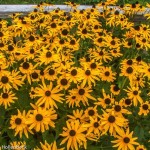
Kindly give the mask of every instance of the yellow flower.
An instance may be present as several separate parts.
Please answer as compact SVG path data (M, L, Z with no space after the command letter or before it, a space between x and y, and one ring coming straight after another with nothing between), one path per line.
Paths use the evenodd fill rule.
M54 102L56 101L62 103L63 97L62 99L63 94L59 93L61 90L56 87L53 88L53 84L51 81L49 85L46 85L44 81L41 86L40 84L40 87L36 87L34 93L35 91L34 97L39 97L36 103L36 105L41 106L43 104L45 104L45 107L48 108L53 107L58 108L56 103Z
M46 141L45 140L44 144L41 142L40 141L41 148L34 148L34 150L64 150L64 148L57 148L56 141L54 141L54 142L50 144Z
M8 106L10 106L11 103L15 103L15 99L16 100L19 98L15 97L15 94L11 91L3 90L2 94L1 92L0 101L0 105L3 105L5 108L6 110Z
M85 134L82 132L86 131L86 128L82 126L84 125L80 124L78 120L74 122L70 122L70 124L68 121L66 122L67 126L67 128L65 127L64 126L62 134L59 134L64 137L64 138L60 144L61 145L67 142L67 150L78 150L80 145L84 145L86 144L87 140L86 141ZM85 146L83 147L86 148ZM79 144L79 146L77 145Z
M128 86L128 90L126 89L124 89L127 93L129 99L133 100L134 107L135 106L137 106L139 100L140 104L141 102L142 104L143 100L140 96L141 90L140 91L138 87L133 87L129 88Z
M27 147L26 142L16 141L12 142L10 142L10 147L11 145L12 149L17 150L23 150L27 149Z
M23 132L28 139L28 133L29 131L32 135L33 133L28 126L27 127L26 121L28 117L29 113L26 114L25 109L22 114L18 109L18 114L16 115L12 115L10 121L10 125L12 126L8 128L11 129L15 130L15 137L18 133L21 139L22 137Z
M102 89L103 98L98 98L98 101L94 103L97 105L103 106L101 107L105 109L107 106L111 106L114 102L114 98L112 97L112 93L111 95L107 94L106 93L104 89Z
M118 139L110 142L114 143L116 144L112 147L118 147L118 150L127 150L127 149L131 150L135 150L134 144L135 145L140 145L136 142L134 141L139 138L135 137L135 138L132 137L133 133L133 130L130 134L129 129L129 127L126 132L123 131L118 133L119 135L120 136L116 135L116 139L117 137Z
M78 84L77 89L73 89L72 93L76 95L77 97L77 101L78 99L80 103L80 101L85 105L89 105L88 100L88 99L95 100L93 101L97 100L92 96L89 94L92 92L91 87L86 87L82 85L84 84L82 84L79 86Z
M143 103L142 103L140 107L140 110L138 114L140 115L144 114L144 116L148 115L150 111L150 105L148 101L147 101Z
M116 73L111 70L111 67L102 67L101 71L100 69L100 73L99 78L103 81L112 82L116 79L115 78Z
M29 124L29 129L35 129L36 132L40 132L38 131L44 132L49 129L49 126L54 128L55 127L55 123L53 121L57 119L57 115L55 110L51 108L47 110L44 107L43 109L40 107L37 108L37 109L30 111L30 113L26 121L25 122L28 126Z
M106 113L105 110L100 118L101 118L101 125L103 129L104 127L105 132L105 134L108 130L110 134L116 136L116 133L120 134L118 133L122 132L122 129L127 121L126 119L121 116L116 115L113 111L109 113Z

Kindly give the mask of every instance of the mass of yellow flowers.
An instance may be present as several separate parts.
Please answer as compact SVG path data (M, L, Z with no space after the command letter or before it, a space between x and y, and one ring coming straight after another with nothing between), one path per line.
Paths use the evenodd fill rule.
M137 3L115 6L117 0L108 0L101 2L86 9L78 9L78 5L72 2L64 3L71 8L69 13L57 8L51 11L45 8L52 5L42 2L36 6L33 11L25 15L18 13L11 14L10 19L0 19L0 143L1 149L8 145L13 147L17 146L23 150L27 149L38 150L117 150L150 150L150 54L150 14L144 14L145 22L135 22L134 19L137 14L145 11L147 6L150 9L150 4L147 3L146 8Z

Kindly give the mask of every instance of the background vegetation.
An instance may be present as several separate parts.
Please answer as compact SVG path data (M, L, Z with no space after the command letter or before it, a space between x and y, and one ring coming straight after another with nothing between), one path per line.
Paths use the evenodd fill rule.
M37 4L41 2L41 0L0 0L0 4ZM89 4L87 5L98 3L102 1L105 1L103 0L71 0L74 2L82 4ZM128 3L134 3L138 1L136 0L119 0L118 3L118 5ZM67 0L46 0L44 1L49 2L55 4L62 4ZM145 5L146 3L150 3L150 0L139 0L138 2L143 5L143 4Z

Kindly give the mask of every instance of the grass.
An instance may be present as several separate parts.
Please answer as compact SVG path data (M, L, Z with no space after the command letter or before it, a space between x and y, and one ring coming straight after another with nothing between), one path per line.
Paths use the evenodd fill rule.
M45 0L0 0L0 4L37 4ZM75 2L82 4L92 4L97 3L103 1L101 0L69 0ZM62 4L66 1L70 1L68 0L46 0L44 1L49 2L55 4ZM118 4L129 3L134 3L138 1L136 0L131 0L133 1L129 0L119 0ZM150 3L150 0L139 0L138 2L141 4L146 4L146 2Z

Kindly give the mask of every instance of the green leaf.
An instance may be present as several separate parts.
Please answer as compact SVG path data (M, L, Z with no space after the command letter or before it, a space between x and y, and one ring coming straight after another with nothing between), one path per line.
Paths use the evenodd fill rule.
M45 141L46 140L49 144L53 142L55 139L52 133L48 130L46 131L43 133L42 132L43 141Z
M141 141L145 138L144 135L144 129L142 127L138 126L136 126L134 130L134 136L138 137L138 140Z

